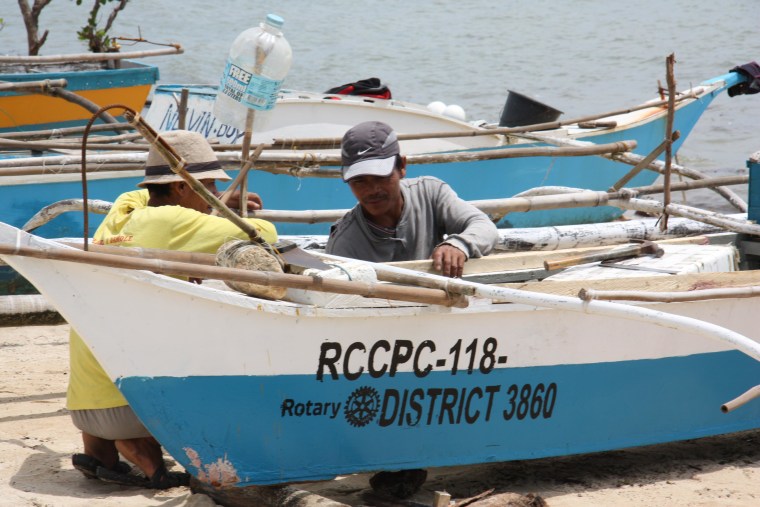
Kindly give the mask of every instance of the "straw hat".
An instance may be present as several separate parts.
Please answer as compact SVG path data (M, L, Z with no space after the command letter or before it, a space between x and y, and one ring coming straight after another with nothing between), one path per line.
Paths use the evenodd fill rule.
M197 179L231 180L231 178L221 167L215 153L205 138L200 133L184 130L175 130L160 134L162 138L187 162L186 170ZM148 154L145 171L145 178L136 186L143 187L148 184L166 184L184 180L173 172L166 161L152 145Z

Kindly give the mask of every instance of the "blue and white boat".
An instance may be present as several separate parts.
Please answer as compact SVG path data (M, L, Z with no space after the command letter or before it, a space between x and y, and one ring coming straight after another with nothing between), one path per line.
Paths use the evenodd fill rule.
M690 301L625 304L563 296L571 287L595 288L626 275L625 286L653 293L658 282L685 290L698 286L757 285L757 272L734 272L736 248L724 245L667 247L663 256L650 262L634 259L642 270L579 266L576 275L506 288L449 280L448 291L467 294L469 306L460 308L291 291L290 300L270 301L219 288L192 284L160 274L83 263L83 253L1 224L0 243L3 259L29 279L79 332L144 423L177 461L204 484L217 488L321 480L348 473L457 465L569 455L703 437L760 427L760 404L756 400L724 414L721 407L760 381L760 336L754 317L756 300L736 294L704 300L698 290ZM122 311L126 309L150 325L124 325ZM420 285L436 285L438 277L416 273ZM397 267L372 265L376 272L410 273ZM54 255L74 252L80 262L62 261Z
M254 142L267 142L273 139L338 138L350 127L362 121L373 119L387 122L401 135L448 132L459 137L434 137L402 141L402 151L409 156L499 151L547 145L520 137L517 133L505 135L493 133L496 125L476 125L434 112L423 106L400 101L353 96L286 91L279 100L265 130L254 133ZM408 169L408 176L433 175L445 180L466 200L479 200L509 197L537 187L552 186L606 190L630 171L630 166L601 157L540 156L536 157L413 164ZM58 175L76 162L76 156L48 158L43 169L10 172L13 161L0 161L0 195L7 204L0 218L11 225L20 226L40 209L54 202L81 196L80 177L76 171ZM595 126L575 123L539 131L542 136L601 144L632 140L637 143L635 154L645 156L663 141L667 111L663 101L657 99L625 113L597 119ZM334 177L305 177L256 171L249 178L249 188L263 196L268 209L293 210L315 210L353 207L355 200L346 185ZM732 72L709 80L680 94L676 105L674 129L681 133L673 148L675 153L712 100L723 91L747 80L743 74ZM621 212L612 206L512 213L501 219L498 225L503 228L602 222L617 218ZM241 134L218 122L212 115L213 89L192 89L186 126L222 141L238 142ZM138 165L144 154L131 157L133 170L119 171L100 168L88 178L89 198L112 201L123 191L134 188L142 175ZM147 115L149 123L159 130L172 130L178 125L174 98L180 87L159 88ZM44 237L82 236L82 217L69 212L36 231ZM305 224L286 223L277 225L282 234L316 234L327 232L328 224ZM659 175L654 171L641 171L628 186L650 185ZM299 150L295 141L293 150L285 150L308 161L317 150ZM91 234L102 217L91 215L89 221ZM100 157L90 165L97 166L106 157ZM336 154L337 150L322 152Z

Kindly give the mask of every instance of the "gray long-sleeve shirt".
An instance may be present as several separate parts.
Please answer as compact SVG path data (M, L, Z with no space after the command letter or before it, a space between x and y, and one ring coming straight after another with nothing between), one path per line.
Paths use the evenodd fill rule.
M450 244L460 249L469 257L480 257L491 252L498 240L497 228L484 213L461 199L445 182L430 176L417 177L400 181L404 204L402 215L396 229L396 237L382 237L372 232L359 204L332 226L326 248L327 253L374 262L384 262L428 259L437 245L444 243Z

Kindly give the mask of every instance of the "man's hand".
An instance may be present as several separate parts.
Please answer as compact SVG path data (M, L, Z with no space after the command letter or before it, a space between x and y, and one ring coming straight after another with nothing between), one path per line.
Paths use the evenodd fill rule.
M249 192L247 194L247 207L248 211L254 211L263 209L263 203L261 197L257 193ZM240 209L240 190L236 188L225 202L230 209Z
M448 244L441 244L434 249L432 256L434 269L441 272L442 276L454 278L461 278L464 264L467 258L464 252L453 246Z

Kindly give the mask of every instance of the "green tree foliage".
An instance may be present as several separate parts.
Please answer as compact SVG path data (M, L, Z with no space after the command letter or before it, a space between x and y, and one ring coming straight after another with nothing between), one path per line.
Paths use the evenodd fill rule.
M86 25L81 28L77 33L79 39L87 42L89 50L93 52L118 52L120 48L119 44L107 35L118 13L125 8L129 0L94 0ZM116 3L109 15L105 25L101 27L98 26L99 16L100 9L111 1ZM76 5L81 5L83 0L76 0Z

